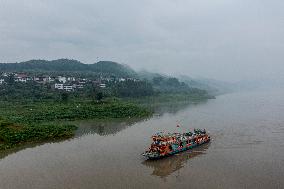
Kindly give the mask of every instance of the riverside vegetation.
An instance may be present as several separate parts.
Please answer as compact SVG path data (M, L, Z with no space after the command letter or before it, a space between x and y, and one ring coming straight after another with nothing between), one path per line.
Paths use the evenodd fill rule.
M3 115L0 118L0 150L4 150L29 142L39 142L54 139L70 138L74 135L74 131L78 128L74 125L64 124L58 124L59 121L79 120L97 118L101 119L112 118L145 117L151 115L151 112L146 109L134 104L120 101L114 101L95 102L83 101L79 103L70 102L62 103L47 102L23 103L1 102L0 115Z

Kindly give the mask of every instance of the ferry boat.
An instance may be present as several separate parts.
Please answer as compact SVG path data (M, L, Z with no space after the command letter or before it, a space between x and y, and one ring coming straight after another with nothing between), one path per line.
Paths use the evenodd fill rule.
M145 152L142 155L149 159L159 159L165 157L184 151L191 149L195 147L206 143L210 141L210 137L207 133L205 129L204 130L198 129L194 129L194 132L178 133L171 133L165 134L161 132L156 134L151 137L153 141L149 149Z

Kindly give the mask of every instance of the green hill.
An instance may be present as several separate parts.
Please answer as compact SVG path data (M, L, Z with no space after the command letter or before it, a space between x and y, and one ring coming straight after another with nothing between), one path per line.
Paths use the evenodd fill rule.
M101 61L97 63L91 64L85 64L81 62L76 60L64 59L60 59L56 60L49 61L45 60L32 60L24 62L16 63L0 63L0 71L3 72L92 72L107 75L112 75L120 77L132 77L136 76L136 72L127 66L115 62L107 61Z
M115 62L109 61L100 61L94 64L89 65L90 69L96 72L98 72L107 74L111 75L114 74L120 76L131 76L129 77L137 76L137 73L132 69L129 66L120 64Z

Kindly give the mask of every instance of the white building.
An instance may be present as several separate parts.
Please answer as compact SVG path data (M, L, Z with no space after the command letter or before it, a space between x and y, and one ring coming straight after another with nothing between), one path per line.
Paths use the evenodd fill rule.
M55 85L55 89L62 90L64 89L64 85L62 84L60 84L56 83Z
M100 88L106 88L106 84L100 84L100 86L99 84Z
M42 77L43 84L44 83L50 83L55 81L55 78L53 78L49 76L44 76L46 77ZM41 80L39 77L38 81Z
M67 80L66 77L61 76L57 76L59 77L57 78L59 82L64 83L66 83Z
M71 85L65 85L61 83L57 83L54 85L55 89L69 91L67 92L73 91L75 87Z
M16 77L15 80L17 82L27 82L27 78L25 77Z
M4 79L0 79L0 84L3 84L4 83Z
M41 80L40 79L39 77L34 77L33 80L37 82Z
M17 73L13 76L15 77L15 81L18 82L27 82L27 81L29 77L28 78L27 74L21 73Z
M84 85L80 84L73 84L73 88L75 89L75 88L79 89L83 89L84 87Z
M75 77L68 77L67 80L70 81L76 81Z
M71 86L67 85L64 85L66 86L63 86L63 89L66 91L73 91L73 86L69 85Z
M82 84L86 84L87 80L88 79L79 79L79 83Z
M55 80L55 78L51 77L49 77L48 80L48 82L54 82Z
M43 82L45 83L49 82L49 77L43 77Z

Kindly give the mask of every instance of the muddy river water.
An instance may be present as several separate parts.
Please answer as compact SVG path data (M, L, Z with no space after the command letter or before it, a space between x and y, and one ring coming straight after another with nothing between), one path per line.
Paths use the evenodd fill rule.
M42 144L0 156L0 189L66 189L124 188L172 188L280 188L284 188L284 90L262 90L260 91L243 92L221 95L216 98L199 104L168 107L164 111L161 107L156 115L146 120L136 120L86 121L76 123L80 126L75 138L65 141ZM182 132L194 128L207 128L213 139L210 143L190 151L178 154L171 157L156 161L147 161L140 155L150 144L150 136L159 131L171 132L176 131ZM180 129L176 127L177 123L181 125Z

